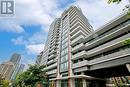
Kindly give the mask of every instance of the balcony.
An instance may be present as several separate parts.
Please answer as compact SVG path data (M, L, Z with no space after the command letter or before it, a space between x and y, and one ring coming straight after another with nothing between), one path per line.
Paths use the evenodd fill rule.
M68 16L70 16L69 20L70 18L72 20L77 14L77 12L75 10L73 13Z
M54 45L54 46L51 47L50 50L51 51L56 48L58 47Z
M55 51L57 50L52 49L54 50L50 50L52 51L48 54L50 55L57 52Z
M74 53L80 50L84 49L84 47L85 47L83 43L80 43L80 44L74 47L73 47L71 52Z
M83 51L77 53L73 55L72 56L72 60L76 60L77 59L86 57L86 51L83 50Z
M70 21L71 26L72 26L79 21L81 24L81 21L84 25L84 22L80 15L77 14L73 19L74 20Z
M57 43L55 42L50 45L51 47L55 45Z
M55 69L54 70L50 70L46 73L49 75L54 74L58 71Z
M75 39L71 41L71 46L73 46L77 44L77 43L81 43L84 39L84 37L85 36L81 35L79 36Z
M71 6L69 9L69 13L72 13L74 10L74 6Z
M53 54L49 56L49 59L52 59L56 57L56 54Z
M70 22L71 26L75 25L73 24L79 21L78 18L78 14L75 14L71 20L70 18Z
M73 25L71 25L70 30L71 31L72 31L80 25L80 22L78 21Z
M85 49L89 49L104 42L109 40L124 33L129 31L130 29L130 24L129 24L124 27L119 28L115 31L114 31L111 33L107 35L105 35L101 37L101 36L97 38L97 39L92 42L90 42L86 43L85 48Z
M72 65L72 69L79 68L80 67L89 65L89 62L86 60L79 62Z
M81 27L79 26L77 27L70 32L70 35L73 35L81 29Z
M71 27L70 32L71 37L72 36L80 30L82 31L82 32L85 36L89 34L87 33L91 31L86 30L89 29L83 24L79 21L75 23L74 26Z
M122 57L123 58L125 56L129 56L130 54L130 48L128 48L124 50L121 50L117 52L104 56L94 59L89 61L90 65L98 64L101 63L106 62L112 60L118 59Z
M54 44L52 47L51 45L49 50L51 51L55 46Z
M47 65L48 65L53 63L57 61L57 60L54 59L49 61L48 60Z
M58 40L59 39L55 38L51 40L51 44L56 43L54 42L58 42Z
M129 38L130 36L130 34L126 34L128 35L125 35L119 38L114 40L102 45L91 50L87 52L88 57L91 57L88 55L92 55L93 56L99 54L108 50L110 50L118 47L122 45L122 41L125 39ZM117 44L118 44L118 45L117 46Z
M76 38L81 35L85 36L85 34L81 31L83 30L78 30L76 33L71 36L71 40L75 39Z
M53 63L55 64L50 65L45 68L45 70L49 70L53 69L57 67L57 63Z

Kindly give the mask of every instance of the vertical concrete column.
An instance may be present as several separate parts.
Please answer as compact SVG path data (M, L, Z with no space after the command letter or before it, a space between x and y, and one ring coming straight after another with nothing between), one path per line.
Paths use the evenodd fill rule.
M126 64L126 67L130 73L130 64Z
M70 79L70 84L69 82L70 86L71 87L75 87L75 79Z
M87 87L86 83L86 79L82 79L83 85L83 87Z
M56 87L61 87L61 80L57 80L56 83Z
M86 79L84 78L82 79L83 87L87 87L86 83ZM81 75L84 75L84 72L81 72Z

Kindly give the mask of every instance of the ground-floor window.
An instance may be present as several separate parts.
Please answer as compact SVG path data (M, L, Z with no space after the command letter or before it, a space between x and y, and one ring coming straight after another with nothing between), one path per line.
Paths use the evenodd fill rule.
M75 87L83 87L83 84L82 79L77 79L79 78L75 79Z
M61 83L61 87L68 87L68 80L62 80Z

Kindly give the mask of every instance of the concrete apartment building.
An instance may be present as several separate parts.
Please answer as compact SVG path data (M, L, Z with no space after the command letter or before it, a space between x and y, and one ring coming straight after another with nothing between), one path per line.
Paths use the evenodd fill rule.
M21 55L16 53L14 53L11 58L10 61L11 62L14 64L14 68L13 73L11 77L11 80L15 80L18 70L20 65Z
M73 63L72 58L73 54L72 52L79 43L83 41L83 39L91 33L93 32L92 26L89 23L87 19L83 14L80 8L73 6L71 7L67 10L65 10L61 16L61 20L60 43L59 48L60 50L58 58L57 73L57 74L56 78L52 78L52 80L56 80L57 82L57 86L60 87L60 86L63 87L69 86L71 87L75 87L74 80L76 79L70 79L70 77L79 78L77 77L76 77L74 72L73 71L72 67Z
M48 74L50 78L55 78L56 77L57 65L57 59L58 55L57 57L58 53L59 49L58 51L59 47L58 49L59 41L60 37L59 39L60 33L60 20L62 19L58 18L54 20L54 21L50 26L50 27L47 40L45 46L43 53L41 54L44 54L39 56L42 56L43 59L41 59L41 64L43 64L47 66L46 70L48 71Z
M22 73L25 67L25 64L20 64L19 68L17 72L16 76L20 73Z
M83 41L83 39L91 33L93 32L92 26L88 23L88 21L84 15L83 14L80 8L78 8L74 6L73 6L66 10L65 10L61 16L61 18L55 19L53 23L51 25L49 31L48 37L46 43L45 48L43 52L41 64L43 64L47 65L46 69L49 76L50 80L59 79L61 79L67 76L73 76L74 74L71 66L73 61L71 61L72 52L71 54L72 49L70 48L74 48L78 44ZM73 81L62 80L64 84L60 84L60 81L57 81L57 85L63 85L64 86L69 84L67 84L65 83L70 83Z
M40 52L39 56L38 54L36 60L36 65L38 65L39 66L42 58L43 52L44 51Z
M12 62L5 62L1 64L0 65L0 74L2 75L2 79L3 78L10 80L11 78L12 73L13 75L14 65Z
M82 61L82 62L77 62L75 66L81 67L82 67L81 72L84 66L89 66L89 71L92 71L100 69L107 68L115 66L118 66L124 64L124 65L128 63L128 64L130 63L129 52L130 52L129 49L130 45L124 45L123 43L125 40L130 38L130 19L126 13L124 13L122 14L116 18L112 20L100 28L98 29L90 35L84 39L83 43L85 44L85 48L82 52L84 51L85 52L80 55L77 55L79 56L84 55L86 59L86 62ZM98 77L104 76L104 74L102 73L97 73L99 74L94 76ZM89 73L89 72L86 73L89 75L94 75L93 72ZM72 58L75 60L77 56L75 58ZM82 64L86 64L87 65L82 65ZM124 70L124 72L128 72L126 71ZM78 64L80 63L80 66ZM121 72L123 72L122 69ZM109 70L108 68L107 70ZM78 71L77 69L76 71Z
M126 13L124 13L109 22L95 31L93 31L93 29L84 15L80 9L72 5L69 9L64 11L60 18L57 19L51 24L47 40L40 64L44 64L48 66L44 69L46 69L49 77L49 80L55 82L56 87L89 87L91 84L91 87L105 87L105 83L100 83L100 79L98 84L92 80L98 80L98 78L92 78L95 77L104 78L114 75L112 74L112 70L117 69L108 69L107 73L107 68L115 67L115 66L120 68L120 65L130 64L130 45L125 45L124 46L123 41L129 38L130 38L130 19L128 18ZM94 86L94 84L98 85L99 86ZM120 73L124 71L120 70Z
M78 45L77 46L77 53L72 56L72 60L75 61L72 66L73 70L73 72L82 73L83 71L85 75L96 77L105 78L113 76L128 75L130 75L127 73L129 73L127 69L124 68L126 68L126 64L129 64L130 62L130 45L125 45L124 46L123 41L130 38L130 20L126 13L123 14L112 20L105 25L101 27L85 38L82 43L84 44L84 49L80 50L82 46ZM79 61L81 58L85 58L85 60Z
M25 65L23 64L20 65L21 55L16 53L14 53L11 57L9 61L5 62L4 61L1 65L0 63L0 73L2 76L4 78L8 80L15 80L16 76L18 73L23 71Z

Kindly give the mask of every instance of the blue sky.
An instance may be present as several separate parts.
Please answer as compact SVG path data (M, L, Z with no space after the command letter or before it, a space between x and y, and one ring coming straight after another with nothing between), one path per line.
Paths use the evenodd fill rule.
M95 30L104 24L108 21L112 20L115 17L119 15L126 4L128 3L127 0L123 0L123 2L117 5L118 4L113 4L109 5L107 4L107 0L15 0L15 13L14 17L8 17L6 18L0 17L0 63L5 61L9 60L10 56L15 52L16 52L22 55L22 62L26 64L34 63L36 59L36 55L41 51L44 49L44 45L47 37L48 29L49 31L49 26L55 18L60 17L61 13L70 6L73 5L75 5L81 8L84 14L88 19L91 24L94 28Z

